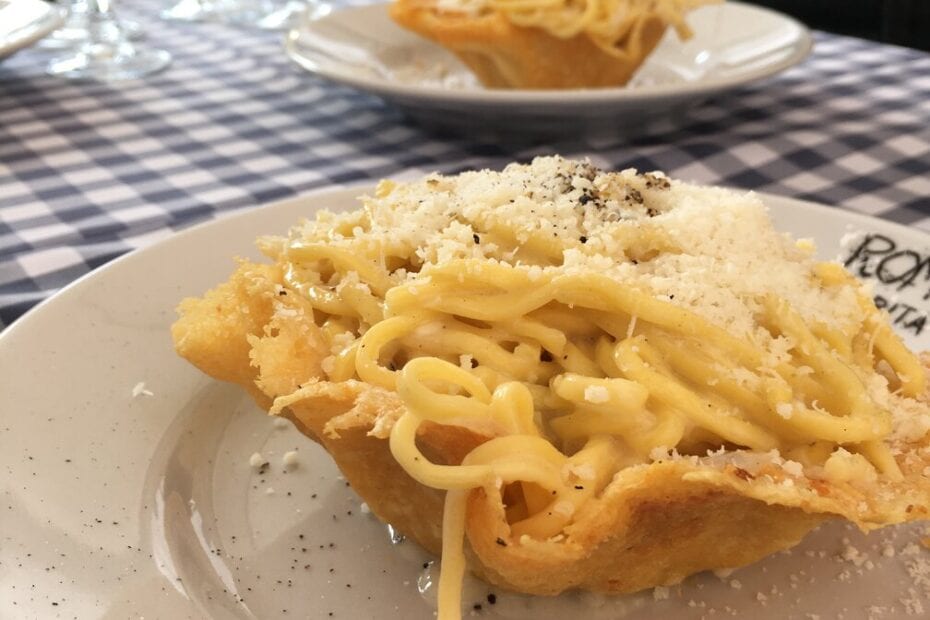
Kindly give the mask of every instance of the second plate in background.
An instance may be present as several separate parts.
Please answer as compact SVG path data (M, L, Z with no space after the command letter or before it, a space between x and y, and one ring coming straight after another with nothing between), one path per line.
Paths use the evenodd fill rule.
M427 125L463 130L484 129L513 133L583 137L632 135L681 118L681 112L716 94L778 74L803 60L812 48L812 35L802 24L780 13L754 6L734 2L700 8L687 16L695 36L683 43L670 31L627 86L615 88L563 90L500 90L484 88L450 52L396 25L389 17L386 4L340 10L318 19L306 19L288 33L285 45L289 58L313 74L378 96Z

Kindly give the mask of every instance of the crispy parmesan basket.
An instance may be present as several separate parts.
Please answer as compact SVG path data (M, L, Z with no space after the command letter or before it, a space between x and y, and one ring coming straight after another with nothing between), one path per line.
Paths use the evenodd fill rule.
M400 25L451 50L488 88L537 89L565 89L621 86L626 84L659 42L668 25L657 16L647 14L630 26L624 37L613 50L608 51L597 45L584 33L568 38L555 37L540 29L515 25L498 11L477 15L445 12L437 9L435 3L418 0L399 0L390 6L390 15Z
M758 198L671 181L659 173L601 172L588 163L543 156L530 164L398 184L384 181L360 209L339 215L325 211L293 228L289 237L264 238L259 244L271 263L241 262L229 280L203 296L182 301L172 333L177 353L214 378L243 386L263 409L287 417L327 451L375 514L444 559L440 587L440 618L457 618L462 574L467 568L490 583L527 594L552 595L574 588L619 594L674 583L703 570L737 568L794 545L825 519L843 518L866 530L930 517L930 354L919 358L907 350L866 292L839 264L815 261L811 242L792 243L773 228Z

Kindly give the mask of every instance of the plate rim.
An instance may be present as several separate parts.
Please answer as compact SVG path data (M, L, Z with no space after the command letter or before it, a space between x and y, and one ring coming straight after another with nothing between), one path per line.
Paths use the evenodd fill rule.
M34 322L48 304L59 303L60 298L70 296L74 290L79 290L103 273L158 250L166 244L198 234L203 230L231 220L243 220L257 215L261 211L285 209L309 199L324 198L329 195L342 195L353 193L358 197L374 192L376 182L371 180L344 185L329 185L279 200L250 207L244 207L192 225L144 247L133 249L72 281L28 310L0 331L0 353L11 339L20 337L19 332L29 329L28 325ZM719 188L759 197L770 213L778 208L777 203L786 204L798 209L813 210L823 217L835 219L838 224L853 224L865 227L877 222L881 226L890 228L905 236L919 238L930 247L930 232L908 226L889 220L851 210L846 208L793 197L731 186L713 185ZM712 186L705 183L693 183L702 186Z
M814 39L811 30L799 20L780 12L764 7L737 1L728 1L724 6L734 6L778 17L798 29L799 36L792 53L783 59L743 76L688 82L681 84L649 86L632 89L620 87L589 89L541 89L537 90L479 89L446 89L441 87L400 84L377 78L368 78L322 68L297 50L297 42L305 27L299 24L285 34L283 47L290 60L313 75L385 98L395 99L492 106L551 105L567 108L607 103L640 103L671 98L682 99L711 94L768 79L793 67L806 59L814 47ZM327 21L340 14L371 12L387 9L386 2L340 9L312 21Z
M40 4L45 6L45 13L39 18L27 25L11 32L14 36L6 41L0 40L0 60L5 59L20 50L30 46L63 25L67 17L68 12L65 7L57 6L38 0L12 0L9 4L16 2L29 2L33 4Z

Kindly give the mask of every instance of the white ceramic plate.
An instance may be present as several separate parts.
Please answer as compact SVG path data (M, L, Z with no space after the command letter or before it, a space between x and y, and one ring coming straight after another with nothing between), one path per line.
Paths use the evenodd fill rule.
M177 301L226 279L236 255L252 256L255 235L280 232L319 207L350 208L361 189L342 189L253 210L195 228L120 259L78 281L13 324L0 337L0 618L171 618L257 619L328 618L431 619L432 606L416 587L430 558L411 543L393 544L385 528L366 512L324 453L290 427L280 428L235 388L212 381L175 356L168 331ZM930 553L916 546L917 527L895 528L865 538L839 523L822 528L791 553L776 555L723 579L709 574L692 577L657 602L651 593L610 599L577 595L546 599L502 594L490 606L487 586L471 583L465 600L482 606L482 617L553 620L573 615L594 618L694 618L751 614L760 619L867 617L866 607L885 608L888 618L904 614L905 605L930 609L927 577L917 581L908 573L930 567ZM898 301L897 317L913 306L899 327L911 346L930 349L930 325L918 332L914 322L930 308L925 279L897 290L917 260L930 261L930 237L889 223L782 198L767 197L778 227L817 240L823 257L850 257L870 234L867 273L880 273L885 284L875 280L876 292ZM268 470L259 476L248 463L255 451L269 461ZM299 467L286 471L281 458L287 450L298 450Z
M9 56L21 49L31 45L61 26L64 22L67 12L64 7L47 3L40 0L0 0L0 60Z
M382 97L416 118L429 124L466 129L492 129L517 133L613 135L638 132L680 117L680 112L717 93L776 74L803 60L813 46L810 32L799 22L767 9L734 2L700 8L687 16L695 36L683 43L670 31L626 88L562 90L496 90L483 88L452 54L393 23L384 4L347 9L302 21L286 38L286 51L297 64L320 76Z

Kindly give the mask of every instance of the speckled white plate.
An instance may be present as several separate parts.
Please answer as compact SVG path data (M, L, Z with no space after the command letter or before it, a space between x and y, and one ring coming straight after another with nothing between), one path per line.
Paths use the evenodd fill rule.
M0 0L0 60L9 56L21 49L31 45L63 24L68 11L63 6L50 4L41 0Z
M450 52L396 25L388 16L386 5L355 7L327 14L316 9L286 36L285 48L292 60L315 75L377 95L424 123L463 130L493 130L510 134L615 136L640 133L681 120L683 111L716 94L781 72L803 60L813 46L809 29L789 17L761 7L734 2L698 8L687 17L695 36L683 43L670 31L627 86L619 88L561 90L505 90L484 88Z
M386 528L369 515L321 450L289 427L281 428L259 412L238 389L212 381L174 355L168 330L179 298L201 292L227 277L234 255L253 255L252 242L257 234L278 232L318 207L349 208L360 189L317 194L250 211L187 231L115 262L85 277L20 319L0 335L0 618L154 619L433 618L432 602L417 591L432 578L430 558L411 543L393 544ZM547 620L568 617L648 619L753 616L758 619L867 618L869 605L875 618L900 617L916 609L930 610L928 583L910 575L930 568L930 553L917 545L918 528L898 528L863 537L839 523L822 528L791 553L776 555L724 578L708 574L692 577L657 601L651 593L610 599L572 594L550 600L497 593L494 606L488 602L489 588L470 582L465 601L484 617ZM767 197L778 227L817 240L823 257L870 257L868 264L852 260L853 269L875 275L876 292L897 302L898 326L911 345L930 349L930 326L917 329L930 306L926 278L907 283L915 265L930 261L930 236L884 222L782 198ZM261 475L250 468L249 457L257 451L270 463ZM285 470L282 456L296 449L299 465Z

